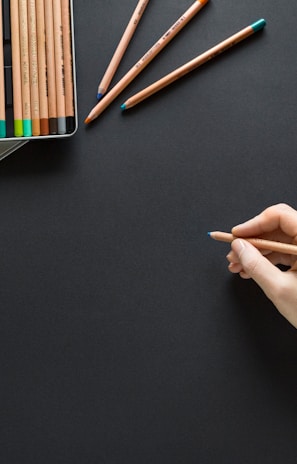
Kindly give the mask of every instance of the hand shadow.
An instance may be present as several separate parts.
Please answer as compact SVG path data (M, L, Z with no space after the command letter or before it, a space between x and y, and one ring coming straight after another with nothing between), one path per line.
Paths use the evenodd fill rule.
M296 393L297 379L297 331L277 310L272 303L254 281L241 279L239 276L232 276L236 278L230 279L228 291L229 297L234 300L234 305L236 308L236 315L240 329L244 332L244 339L250 343L247 349L251 350L254 363L254 367L260 377L267 385L270 392L274 395L277 402L282 401L296 417L297 413L297 397Z

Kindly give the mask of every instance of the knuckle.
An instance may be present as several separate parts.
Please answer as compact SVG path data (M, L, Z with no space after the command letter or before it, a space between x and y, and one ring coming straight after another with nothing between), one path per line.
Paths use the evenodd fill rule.
M286 211L291 209L291 207L286 203L282 202L277 204L276 204L268 208L269 209L277 209L283 211L283 210Z
M290 290L291 290L289 283L284 279L280 279L271 289L271 298L276 304L285 302L290 294Z
M281 203L275 204L271 206L270 206L263 211L263 216L268 218L268 219L276 213L276 214L280 214L285 213L292 210L292 208L287 204L283 202Z

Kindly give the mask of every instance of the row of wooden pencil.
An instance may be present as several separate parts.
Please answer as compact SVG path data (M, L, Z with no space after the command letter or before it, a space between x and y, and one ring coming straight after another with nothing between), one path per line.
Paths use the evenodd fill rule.
M5 8L9 8L10 16L12 82L14 137L23 137L54 135L61 135L73 132L75 128L75 117L73 67L71 16L70 0L9 0L4 0L3 7L5 17ZM3 71L0 81L1 101L0 119L5 127L5 80ZM0 70L5 67L1 63L1 52L0 55Z

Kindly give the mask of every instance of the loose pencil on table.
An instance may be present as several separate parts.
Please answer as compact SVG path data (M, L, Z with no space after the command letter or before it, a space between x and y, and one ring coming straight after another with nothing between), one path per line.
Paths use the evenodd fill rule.
M139 1L124 32L117 47L107 68L99 84L97 94L97 98L99 101L106 92L115 73L119 65L130 42L135 32L141 18L149 1L150 0L139 0Z
M205 63L253 34L258 31L264 28L267 22L263 19L261 19L241 30L190 61L178 68L131 97L121 105L121 109L124 110L131 108L164 88Z

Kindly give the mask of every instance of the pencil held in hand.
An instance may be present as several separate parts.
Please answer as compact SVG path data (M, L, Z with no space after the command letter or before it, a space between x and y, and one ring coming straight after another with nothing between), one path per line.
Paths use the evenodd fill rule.
M224 242L231 243L236 239L241 238L249 242L258 249L267 250L274 252L295 255L297 255L297 245L290 244L258 238L250 237L250 238L233 236L233 234L219 231L208 232L208 235L215 240Z
M263 18L233 35L187 63L180 67L131 97L124 103L121 105L121 109L124 110L131 108L169 85L182 77L220 54L254 33L260 30L265 26L266 22Z

